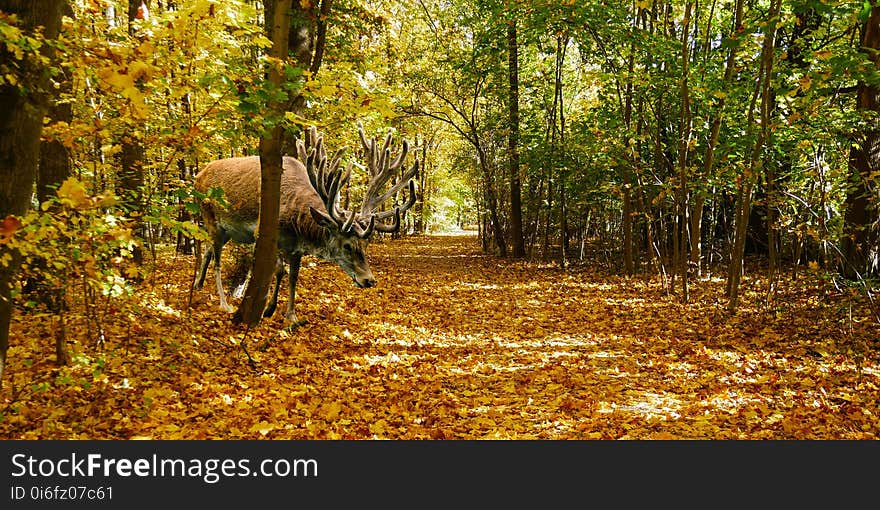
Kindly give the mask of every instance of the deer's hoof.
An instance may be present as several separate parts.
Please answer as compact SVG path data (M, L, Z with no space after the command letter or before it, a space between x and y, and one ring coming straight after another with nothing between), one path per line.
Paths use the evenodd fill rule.
M304 319L298 319L294 318L286 327L287 332L292 332L304 325L308 323L308 320Z

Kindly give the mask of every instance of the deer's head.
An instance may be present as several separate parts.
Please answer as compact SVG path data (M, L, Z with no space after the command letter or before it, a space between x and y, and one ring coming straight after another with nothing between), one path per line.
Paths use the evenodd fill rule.
M413 206L416 200L414 178L418 170L418 160L407 172L399 172L408 151L408 143L403 141L401 153L391 160L391 132L387 135L383 148L379 151L375 138L368 141L359 123L359 133L363 148L363 154L370 179L364 199L364 203L359 212L343 210L339 205L339 193L350 179L353 163L348 163L343 171L340 166L345 149L341 150L328 162L322 139L313 126L307 133L305 140L297 140L296 146L299 159L306 168L311 183L324 203L324 210L313 207L309 208L312 219L326 230L326 242L321 245L315 255L336 263L349 275L358 287L367 288L375 286L376 282L366 257L366 252L370 237L376 231L388 233L398 232L401 225L401 214ZM382 204L392 197L396 198L403 187L408 185L408 197L402 204L396 203L389 211L378 211ZM380 193L384 186L393 176L398 178L385 193Z

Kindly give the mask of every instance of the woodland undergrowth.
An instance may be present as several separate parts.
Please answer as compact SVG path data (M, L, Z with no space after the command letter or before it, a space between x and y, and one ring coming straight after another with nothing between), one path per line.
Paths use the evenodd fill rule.
M370 256L378 287L358 290L337 266L306 257L299 279L296 311L308 323L291 332L284 329L282 297L277 315L251 331L239 328L220 310L212 284L190 294L195 258L160 249L154 268L133 294L109 300L88 321L73 295L64 322L71 362L62 368L55 364L54 340L60 319L54 313L18 310L12 325L8 368L0 398L0 437L12 439L689 439L877 439L880 432L880 352L876 307L856 289L838 287L814 270L802 269L795 281L790 271L781 278L776 297L768 307L765 283L753 273L744 280L741 308L735 317L726 312L722 278L692 280L688 305L664 289L656 274L624 278L584 264L563 271L551 264L495 258L481 253L475 238L467 236L424 236L372 244Z

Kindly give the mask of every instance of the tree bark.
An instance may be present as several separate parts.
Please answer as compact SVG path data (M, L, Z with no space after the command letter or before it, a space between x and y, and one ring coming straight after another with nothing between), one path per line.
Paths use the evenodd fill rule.
M36 190L37 196L37 202L41 204L55 195L58 186L70 176L71 170L71 164L69 151L59 139L41 140ZM69 363L69 354L67 349L66 328L64 324L64 290L59 288L53 288L45 283L41 278L33 278L27 284L36 287L40 301L59 316L59 326L55 332L56 362L59 366ZM54 122L64 122L70 124L73 117L71 103L54 101L48 108L47 117ZM66 96L72 92L72 81L68 74L59 76L60 84L58 91ZM44 259L39 262L45 264Z
M564 65L569 38L568 34L561 34L557 36L556 83L556 90L558 105L556 109L558 122L558 146L562 164L559 169L559 185L560 223L560 267L564 270L567 264L568 234L566 176L568 169L565 140L565 115L563 89Z
M878 208L876 202L876 179L870 174L880 166L880 129L868 128L860 134L850 150L849 163L850 183L845 201L844 228L842 251L844 258L840 271L846 278L855 279L876 275L880 269L880 236L874 226L878 220ZM876 67L880 68L880 6L873 6L865 26L861 43L862 51L867 54ZM860 81L858 86L857 105L858 109L864 112L871 112L875 119L866 125L876 127L876 116L880 113L880 87Z
M259 324L262 318L270 285L275 272L280 208L280 192L282 165L282 142L284 130L279 121L285 109L285 102L271 101L267 106L268 110L276 115L276 125L260 138L261 187L259 219L252 274L241 303L233 318L233 322L253 327ZM291 0L270 0L265 4L272 7L272 18L266 17L266 33L273 44L269 55L281 61L286 61L288 56L289 30L291 19ZM272 64L268 78L273 87L280 87L284 78L283 70Z
M121 202L126 211L134 220L133 230L145 239L146 237L140 217L143 209L142 196L144 181L144 173L145 149L134 124L122 138L120 157L120 167L117 185ZM128 13L128 35L134 39L137 35L134 23L138 18L139 8L142 3L149 8L149 0L129 0ZM136 245L132 253L133 261L139 265L143 262L144 254L141 245Z
M59 185L70 176L71 168L69 149L59 140L53 139L51 140L43 140L40 144L39 166L37 176L37 197L39 204L54 196L58 185ZM61 103L55 102L49 106L47 116L54 122L65 122L69 124L72 120L72 105L68 102ZM68 76L62 76L60 84L59 92L66 94L72 93L72 83Z
M0 220L10 215L23 216L29 208L38 166L42 122L49 103L48 76L38 59L27 57L19 63L21 72L20 82L29 84L27 93L7 84L0 86L0 177ZM48 39L55 39L60 31L61 19L66 3L62 0L48 0L37 3L30 0L0 0L0 11L19 16L21 28L27 33L39 26L45 27L43 34ZM19 255L13 251L11 262L7 265L0 265L0 389L2 384L9 341L9 330L12 313L12 284L20 263ZM0 59L10 62L15 58L5 49L0 49ZM6 254L6 249L0 246L0 259Z

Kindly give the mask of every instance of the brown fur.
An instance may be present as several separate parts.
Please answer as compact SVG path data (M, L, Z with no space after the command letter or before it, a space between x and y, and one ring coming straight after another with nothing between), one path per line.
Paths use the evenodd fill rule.
M195 189L206 194L210 188L218 187L224 189L224 197L229 207L225 210L215 210L215 206L207 202L203 204L204 215L206 222L216 222L217 216L222 216L234 221L255 222L259 214L260 188L260 161L258 156L222 159L214 161L205 166L195 177ZM280 222L282 228L290 229L299 236L315 241L319 240L324 234L324 228L316 223L309 212L309 207L326 212L325 206L309 181L304 165L293 157L285 156L283 160L283 167L281 187Z

